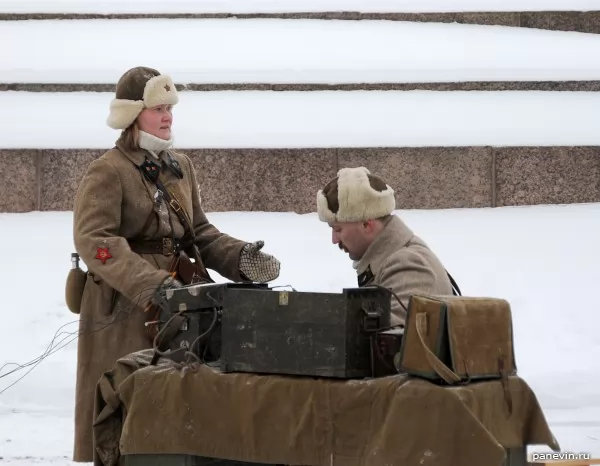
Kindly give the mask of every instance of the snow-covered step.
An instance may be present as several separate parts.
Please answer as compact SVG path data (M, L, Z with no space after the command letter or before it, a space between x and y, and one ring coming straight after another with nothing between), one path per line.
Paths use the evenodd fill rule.
M15 45L0 48L0 82L93 83L114 83L127 68L143 64L171 74L178 83L340 83L473 81L590 80L600 79L600 35L474 25L373 21L337 21L258 19L247 20L231 19L194 20L190 19L145 19L140 20L64 20L3 22L0 31L0 43ZM122 53L123 47L158 35L148 46L136 47L136 53Z
M3 0L0 4L0 13L98 13L102 14L139 13L268 13L295 12L358 11L365 12L460 12L525 11L580 11L595 10L599 8L597 0L277 0L134 0Z
M545 146L600 145L600 132L597 128L600 92L489 92L373 91L271 92L249 91L181 92L180 102L174 109L174 129L177 146L181 148L258 148L432 146ZM112 93L36 93L7 91L0 93L0 107L10 111L0 112L0 148L104 148L112 146L119 133L107 127L105 123Z

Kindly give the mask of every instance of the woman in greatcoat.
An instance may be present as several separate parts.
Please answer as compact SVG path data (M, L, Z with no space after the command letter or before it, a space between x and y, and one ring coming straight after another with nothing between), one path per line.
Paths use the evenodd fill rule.
M231 281L268 282L279 275L279 262L273 257L260 251L264 242L248 243L223 233L210 223L202 209L195 169L187 155L172 150L172 108L178 101L178 94L172 79L151 68L137 67L126 72L118 81L107 124L114 129L123 130L115 146L90 164L78 187L73 210L74 243L77 252L87 267L87 275L81 296L80 317L76 386L74 462L93 462L93 410L96 385L103 373L112 369L116 360L130 353L153 347L144 324L148 316L144 311L156 293L162 289L180 285L168 269L179 244L197 246L196 264L204 281L211 281L206 269L212 269ZM166 198L174 199L183 209L189 220L181 219L169 205ZM156 184L156 178L168 193L164 193Z

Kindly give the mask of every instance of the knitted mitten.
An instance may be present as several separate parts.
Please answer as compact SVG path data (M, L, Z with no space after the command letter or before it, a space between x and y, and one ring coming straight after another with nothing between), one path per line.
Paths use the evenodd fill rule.
M262 283L276 279L279 275L280 269L280 262L273 256L260 251L264 245L264 241L256 241L256 242L245 245L241 252L239 269L243 277L248 280L253 282Z

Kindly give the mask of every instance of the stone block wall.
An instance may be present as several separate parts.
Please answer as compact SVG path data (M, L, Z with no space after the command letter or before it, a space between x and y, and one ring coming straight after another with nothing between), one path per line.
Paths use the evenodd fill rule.
M75 13L29 13L25 14L11 13L0 14L0 21L60 19L68 20L79 19L109 19L160 18L192 18L203 19L214 18L218 19L235 18L243 19L264 18L294 19L341 20L376 20L450 23L488 25L533 28L550 30L571 31L590 33L600 33L600 11L554 11L460 12L401 13L389 12L380 12L335 11L329 12L250 13L201 13L197 14L189 13L102 14L98 13L83 14Z
M198 149L186 151L196 168L205 210L209 212L228 211L265 211L305 213L314 212L316 192L342 167L363 165L383 177L395 190L398 209L434 209L600 202L600 147L485 147L360 148L302 149ZM102 154L102 150L0 150L0 212L71 211L74 194L88 164Z

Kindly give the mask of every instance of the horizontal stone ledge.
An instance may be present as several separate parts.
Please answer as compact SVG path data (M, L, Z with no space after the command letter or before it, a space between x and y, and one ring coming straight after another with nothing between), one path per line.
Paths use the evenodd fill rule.
M176 83L178 91L195 91L202 92L225 91L244 91L289 92L298 91L307 92L330 91L405 91L420 90L445 92L450 91L558 91L581 92L600 92L600 80L573 80L569 81L483 81L461 82L422 82L400 83L342 83L338 84L306 83L289 84L283 83ZM74 83L0 83L0 91L45 92L113 92L115 88L114 84Z
M190 149L185 151L196 167L204 207L207 212L230 211L284 211L302 213L315 212L315 193L343 167L363 165L383 177L394 188L398 209L425 209L468 208L523 205L600 202L600 146L506 147L463 147L325 148L291 149ZM71 210L77 187L90 162L103 154L105 150L93 149L58 150L54 149L0 149L0 179L7 181L0 186L0 212L57 211Z
M57 19L70 20L97 19L141 19L154 18L177 19L226 19L230 18L245 19L301 19L334 20L376 20L449 23L493 25L595 33L600 33L600 11L546 11L478 12L442 12L438 13L390 12L381 13L373 12L343 11L326 11L322 12L258 13L117 13L110 14L92 13L4 13L0 14L0 20L6 21L15 20L53 20Z

